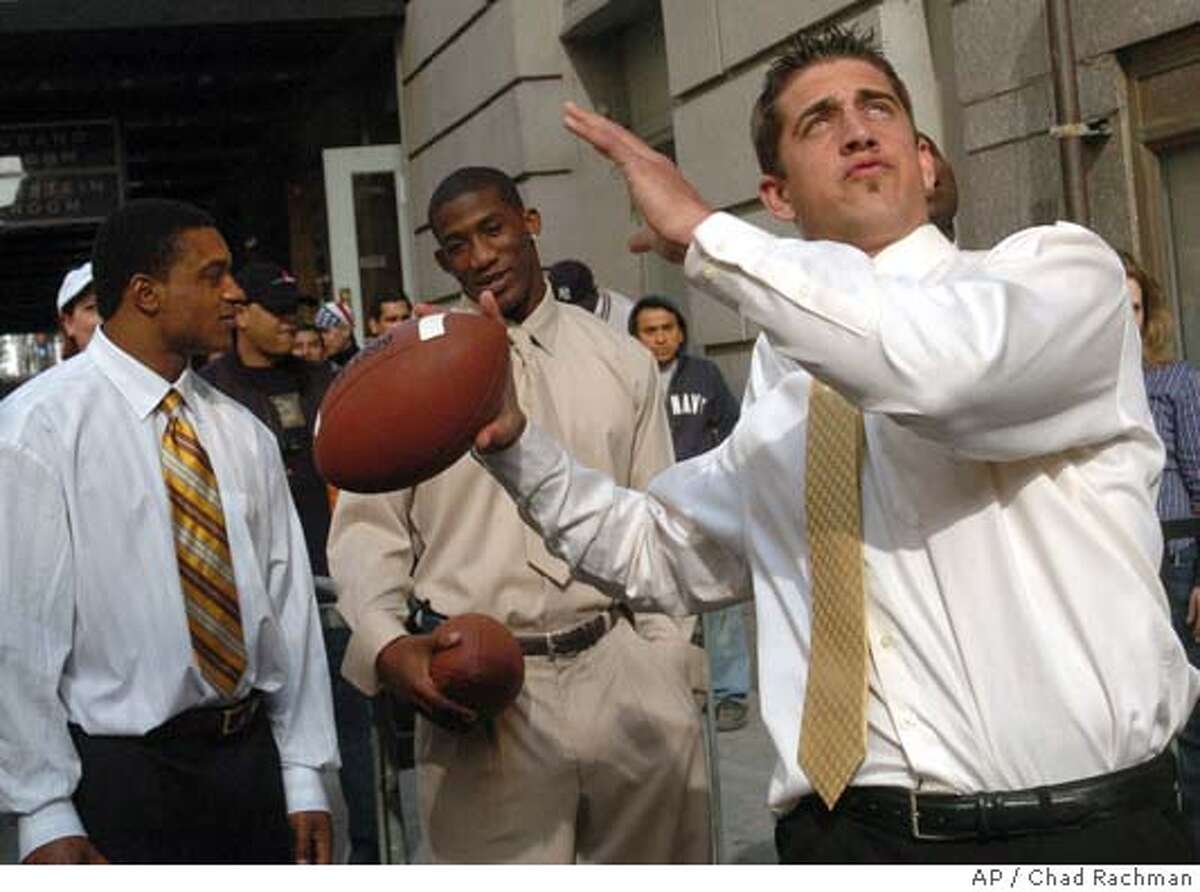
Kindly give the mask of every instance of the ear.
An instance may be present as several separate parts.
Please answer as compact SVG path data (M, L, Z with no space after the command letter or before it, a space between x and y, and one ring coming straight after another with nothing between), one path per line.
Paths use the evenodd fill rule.
M760 178L759 189L759 196L762 203L773 216L782 221L789 222L795 222L797 215L792 205L788 186L786 179L770 174L765 174Z
M524 222L527 233L532 236L536 236L540 235L541 229L541 221L540 212L534 208L527 208L524 213Z
M164 299L163 286L161 282L144 273L136 273L129 281L122 299L122 304L130 301L136 309L145 314L152 316L161 311Z
M918 137L917 142L918 163L919 163L924 191L927 196L934 190L937 181L936 164L930 144L924 137Z

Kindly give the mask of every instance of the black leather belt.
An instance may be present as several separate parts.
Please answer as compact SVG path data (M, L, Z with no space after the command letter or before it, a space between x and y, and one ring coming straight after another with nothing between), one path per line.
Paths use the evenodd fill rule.
M147 739L156 740L185 737L194 737L218 740L235 736L249 728L258 711L262 698L260 691L252 691L246 698L236 703L225 706L195 708L179 714L147 733Z
M535 635L520 635L515 637L524 656L563 656L577 654L593 646L611 630L621 618L629 619L629 610L623 606L615 606L590 620L568 629L555 632Z
M833 810L884 830L922 840L937 841L992 838L1075 828L1105 817L1157 803L1169 808L1178 808L1175 760L1169 750L1142 765L1105 775L1049 786L1013 791L964 795L924 793L893 787L848 787ZM824 808L816 796L805 796L796 809Z

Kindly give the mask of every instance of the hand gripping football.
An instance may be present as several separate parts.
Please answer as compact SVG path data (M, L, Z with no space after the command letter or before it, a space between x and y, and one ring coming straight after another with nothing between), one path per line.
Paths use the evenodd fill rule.
M518 697L524 681L524 657L516 640L504 625L486 615L469 613L449 618L438 628L461 633L461 640L457 645L434 653L430 665L430 676L441 693L455 702L474 709L483 717L493 717Z
M469 313L445 313L409 320L365 347L336 378L324 397L317 420L314 449L317 468L327 481L338 488L361 493L374 493L407 488L435 476L470 450L477 432L500 411L509 370L509 348L503 324Z

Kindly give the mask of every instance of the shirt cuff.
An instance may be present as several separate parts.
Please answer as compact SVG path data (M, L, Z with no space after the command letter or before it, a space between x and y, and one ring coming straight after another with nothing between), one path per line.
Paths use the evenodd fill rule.
M702 288L716 277L717 272L708 261L713 260L723 263L736 264L742 255L749 251L754 254L762 253L775 237L727 212L715 212L708 217L693 231L693 239L685 256L684 265L685 276L695 285Z
M58 839L71 836L87 836L77 811L69 799L60 799L51 801L33 812L18 817L18 834L19 858L23 861L28 855L41 846Z
M845 268L846 264L861 266L860 273L875 274L868 257L851 245L776 236L731 214L720 211L711 215L695 229L684 263L684 274L690 283L740 315L775 332L782 331L774 322L781 307L790 305L858 337L872 336L878 329L878 312L875 301L852 299L838 287L830 287L829 271Z
M283 782L287 812L290 814L303 811L331 811L323 783L321 771L310 766L292 765L285 765L282 770Z

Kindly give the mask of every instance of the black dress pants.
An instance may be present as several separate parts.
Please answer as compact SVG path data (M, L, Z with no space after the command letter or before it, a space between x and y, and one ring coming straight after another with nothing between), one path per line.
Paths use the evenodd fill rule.
M260 711L242 733L222 739L92 736L71 725L71 733L82 763L82 777L74 796L74 803L93 846L112 863L200 864L211 863L286 863L292 860L291 830L287 820L279 755L264 710Z
M1175 802L1159 803L1100 818L1080 827L997 838L923 842L902 831L883 830L837 810L831 812L812 797L806 797L797 808L777 822L775 830L776 848L781 863L838 864L917 863L942 864L981 863L997 864L1014 863L1060 864L1117 863L1192 863L1194 854L1186 820Z

